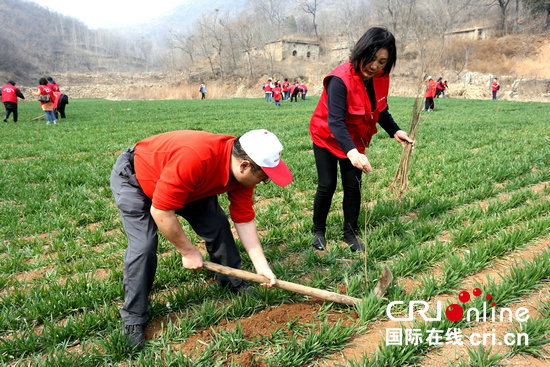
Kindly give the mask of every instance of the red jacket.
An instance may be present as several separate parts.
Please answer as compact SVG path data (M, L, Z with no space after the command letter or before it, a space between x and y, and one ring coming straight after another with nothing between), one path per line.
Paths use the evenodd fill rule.
M45 85L39 85L38 88L40 90L40 94L42 95L49 94L50 96L51 102L55 102L56 97L55 96L52 90L49 86ZM43 105L47 102L41 102L40 101L41 105Z
M269 81L264 84L264 91L267 92L272 92L271 81L270 83Z
M279 87L275 87L273 90L273 97L275 101L280 101L281 97L281 88Z
M288 81L284 81L282 85L282 89L283 88L282 90L285 92L288 91L288 87L290 83Z
M53 92L60 92L60 89L58 84L56 83L48 83L47 86L51 88Z
M499 89L499 83L497 82L493 82L492 85L492 89L493 93L494 91L498 91Z
M425 83L426 86L427 84L428 88L425 93L425 97L435 97L436 93L436 83L432 80L430 80Z
M363 154L373 135L377 132L376 123L380 114L387 106L387 100L390 78L382 71L373 77L373 82L375 93L377 99L376 106L371 106L362 77L354 69L349 62L336 67L323 81L324 87L322 94L310 122L310 132L314 144L328 150L339 158L347 158L346 154L342 151L335 138L330 131L328 124L328 115L326 85L329 77L336 76L342 79L347 89L347 108L345 119L348 131L358 151Z
M5 84L7 85L2 86L1 91L2 89L2 102L10 102L17 103L18 99L16 94L17 88L14 86L10 84Z

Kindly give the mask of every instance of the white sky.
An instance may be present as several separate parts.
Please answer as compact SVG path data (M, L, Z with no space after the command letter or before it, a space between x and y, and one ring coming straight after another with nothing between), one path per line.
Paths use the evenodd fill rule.
M125 26L144 22L151 18L161 15L176 6L183 3L197 0L30 0L51 10L66 16L77 18L91 28L110 28L120 26Z

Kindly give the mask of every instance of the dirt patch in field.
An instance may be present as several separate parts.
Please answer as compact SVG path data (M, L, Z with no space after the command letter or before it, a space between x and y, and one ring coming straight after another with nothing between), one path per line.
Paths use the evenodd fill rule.
M247 318L236 320L223 320L217 325L205 330L200 330L193 334L184 343L170 345L172 349L178 349L192 358L198 356L205 350L206 346L211 340L214 332L218 333L227 330L235 330L238 323L243 330L243 338L250 341L262 336L271 336L273 332L282 328L290 338L293 332L287 329L286 325L293 322L312 325L320 321L316 319L323 302L309 301L292 304L286 304L270 307ZM244 366L263 365L260 356L256 355L252 349L245 352L231 355L228 359L240 363ZM344 325L352 325L357 319L357 314L353 311L344 314L332 312L328 314L326 318L330 324L341 320ZM153 339L160 333L167 317L163 317L159 320L155 320L146 328L146 336L148 340ZM172 315L167 316L172 322L177 323L177 317Z

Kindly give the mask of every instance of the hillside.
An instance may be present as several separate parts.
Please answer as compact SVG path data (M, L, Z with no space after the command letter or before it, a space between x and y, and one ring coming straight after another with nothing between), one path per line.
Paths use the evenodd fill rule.
M92 31L83 24L75 19L53 12L34 3L22 0L0 0L0 69L0 80L12 78L21 83L35 82L41 74L48 74L70 70L83 72L92 70L96 71L115 70L136 70L143 67L145 58L139 56L132 48L132 44L127 42L122 39L104 31Z

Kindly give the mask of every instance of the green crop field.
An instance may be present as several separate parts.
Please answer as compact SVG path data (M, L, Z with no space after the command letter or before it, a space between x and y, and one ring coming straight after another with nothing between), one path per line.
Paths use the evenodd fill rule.
M381 340L366 348L365 335L385 333L379 326L387 321L386 308L391 301L432 300L447 293L455 298L470 276L486 271L525 249L537 248L536 256L514 263L493 280L478 283L484 293L491 293L499 307L519 302L544 288L540 316L512 326L530 332L533 343L492 353L485 349L468 348L461 365L499 365L519 354L531 358L548 358L550 302L547 285L550 278L549 234L550 230L550 104L481 100L436 99L436 110L421 116L407 190L400 199L390 188L402 148L380 128L367 153L374 171L363 179L363 206L360 221L365 228L366 253L352 253L340 240L342 233L341 190L337 190L327 225L328 252L320 254L311 247L312 210L317 178L308 126L317 98L275 107L262 99L139 101L70 100L66 118L54 126L30 119L42 113L37 102L19 103L19 123L0 123L0 365L110 366L149 365L192 366L307 366L315 363L360 366L395 366L423 364L423 357L438 349L424 341L416 345L388 346ZM144 137L172 130L191 129L238 135L255 128L265 128L277 134L284 146L283 158L294 174L293 183L284 188L272 184L257 186L255 198L256 220L266 255L278 278L364 299L357 307L331 304L281 290L262 290L254 297L240 298L217 286L213 272L184 270L175 248L163 238L159 244L159 264L151 298L151 309L146 348L140 353L127 351L118 310L122 304L122 263L126 239L109 186L110 171L119 153ZM390 111L402 129L407 131L413 98L389 98ZM396 279L383 300L377 300L370 294L382 269L387 263ZM417 325L419 329L457 327L446 320ZM244 270L252 266L240 243ZM196 244L201 241L183 221L187 233ZM228 199L221 194L221 205L227 209ZM354 357L342 352L355 347ZM476 325L460 322L463 329Z

